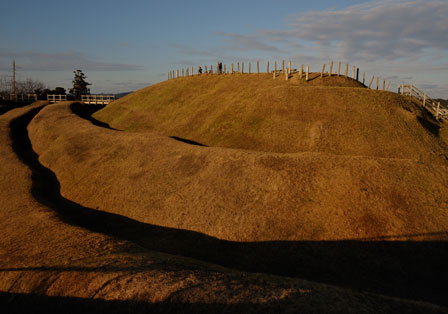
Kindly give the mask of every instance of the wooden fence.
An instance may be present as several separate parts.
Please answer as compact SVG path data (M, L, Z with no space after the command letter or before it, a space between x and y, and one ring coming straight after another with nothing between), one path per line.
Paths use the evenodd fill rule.
M358 67L347 64L343 66L342 62L338 62L336 71L336 66L333 61L331 61L328 68L323 64L321 71L317 72L318 76L316 76L316 71L313 78L310 74L310 69L309 65L300 64L299 69L293 67L291 61L287 61L287 66L284 59L281 63L281 68L277 68L277 61L274 61L274 67L271 71L270 65L270 61L266 61L266 72L260 71L260 61L256 61L256 71L252 71L251 63L248 63L248 70L246 73L244 62L231 63L229 68L224 63L219 70L219 63L214 69L213 65L197 66L195 75L195 69L193 66L185 68L169 71L167 75L168 80L196 75L223 74L249 74L272 73L274 80L278 77L284 76L285 80L289 80L294 76L301 80L309 81L318 77L322 79L325 77L337 76L338 77L346 77L360 82L367 87L374 89L388 91L390 87L390 81L382 80L378 77L373 76L367 86L366 76L366 72L362 72L362 82L360 76L360 71Z
M442 103L436 101L432 99L424 92L419 89L413 85L409 85L401 84L399 86L398 93L404 96L412 97L418 101L423 107L433 114L436 119L444 119L448 120L448 107L440 104Z
M33 102L38 100L38 94L34 93L29 93L25 94L5 94L1 95L2 99L7 101L16 102Z
M52 95L47 95L47 99L49 102L50 103L55 103L68 100L67 99L67 95L61 94L56 94Z
M272 73L274 79L283 76L285 80L296 79L308 81L318 78L322 79L325 77L345 77L360 82L367 88L385 91L389 91L391 82L374 75L367 81L366 72L362 72L362 77L360 77L360 70L358 67L340 62L336 65L332 60L328 66L324 64L319 72L313 72L312 76L309 65L302 64L297 69L292 67L292 62L288 60L287 65L282 59L281 67L277 68L277 61L274 61L274 66L272 70L270 68L270 61L266 62L266 73ZM214 70L213 65L198 66L195 74L193 66L167 72L168 81L182 77L197 75L224 74L258 74L263 72L260 69L260 62L256 60L256 70L252 72L252 68L251 63L248 63L248 72L245 72L244 62L231 63L229 68L224 63L220 70L217 65ZM421 91L414 86L401 84L398 92L416 99L429 111L438 119L448 119L448 108L433 100L427 96L427 94Z
M82 103L87 104L102 105L106 105L115 100L115 96L113 95L82 95L82 100L81 98Z

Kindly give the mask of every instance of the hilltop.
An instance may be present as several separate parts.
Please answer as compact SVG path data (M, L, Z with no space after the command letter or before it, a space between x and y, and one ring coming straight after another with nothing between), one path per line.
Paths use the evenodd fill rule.
M428 160L446 163L447 146L438 135L440 128L422 108L407 98L390 92L372 90L353 80L343 77L317 77L308 82L293 77L287 82L282 75L275 80L269 74L236 74L187 77L160 83L133 93L111 104L93 116L97 119L107 123L114 128L134 132L153 132L161 135L186 139L212 147L220 147L280 153L316 152L343 155Z

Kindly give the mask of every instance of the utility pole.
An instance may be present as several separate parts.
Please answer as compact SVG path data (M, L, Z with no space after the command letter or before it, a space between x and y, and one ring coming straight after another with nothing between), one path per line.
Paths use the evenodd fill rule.
M16 71L15 58L13 61L13 68L12 85L12 93L14 96L15 98L16 93L15 80L16 82L15 77Z

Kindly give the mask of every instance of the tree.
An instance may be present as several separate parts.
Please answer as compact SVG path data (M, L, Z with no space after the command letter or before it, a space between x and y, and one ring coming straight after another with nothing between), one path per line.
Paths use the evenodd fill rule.
M73 86L73 88L69 90L70 94L75 95L75 99L79 100L81 99L81 95L89 95L90 93L90 89L86 86L90 85L92 85L84 80L88 77L82 72L82 70L77 69L79 70L74 71L75 76L73 82L72 80Z

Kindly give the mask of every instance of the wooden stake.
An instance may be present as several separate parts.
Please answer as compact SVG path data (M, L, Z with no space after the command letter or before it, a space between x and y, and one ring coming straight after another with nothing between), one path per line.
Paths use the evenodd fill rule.
M232 62L231 67L231 74L235 73L234 72L234 65Z
M339 60L338 65L338 71L337 75L339 78L340 74L341 67L341 63Z
M282 60L282 73L284 73L285 69L285 62L286 61Z
M439 116L440 102L438 102L436 116L436 120L438 120Z
M182 77L184 77L184 68L182 68Z
M249 74L251 74L251 63L249 63Z
M302 79L303 75L303 65L302 63L299 71L299 79Z
M267 61L267 73L271 72L269 70L269 61Z
M409 96L411 96L412 98L413 94L413 85L410 86L410 91Z
M309 79L309 67L307 64L306 69L306 81L310 80Z
M333 66L333 61L331 61L330 65L329 76L331 77L332 76Z
M194 73L194 68L192 65L191 70L191 74L193 77Z
M400 85L402 86L401 91L401 95L404 96L404 84Z
M273 74L273 78L276 79L276 71L274 69Z
M376 88L378 91L379 87L379 77L377 77L376 80Z
M240 64L238 61L237 65L237 69L238 69L237 73L240 73Z
M363 72L363 85L365 85L365 72Z
M288 61L288 75L291 74L291 61Z
M242 66L241 73L244 73L244 62L242 62Z
M372 84L374 80L374 76L372 76L372 78L368 86L369 90L370 89Z
M179 76L179 70L177 68L176 73L176 78L180 77Z
M355 79L356 68L357 67L353 66L352 73L352 79Z
M349 64L346 64L345 72L344 76L347 77L348 77L348 72Z
M257 74L259 74L259 61L257 61Z
M285 80L288 80L289 79L289 75L288 70L284 72L285 74Z
M277 61L274 61L274 72L278 71L277 70Z
M426 93L424 93L423 105L425 108L426 104Z
M386 88L386 92L387 91L389 90L390 84L392 82L388 81Z
M207 66L205 66L205 74L208 74Z
M383 92L385 90L385 86L386 82L387 81L383 80Z
M323 64L322 70L321 73L321 78L323 78L325 68L326 64Z

